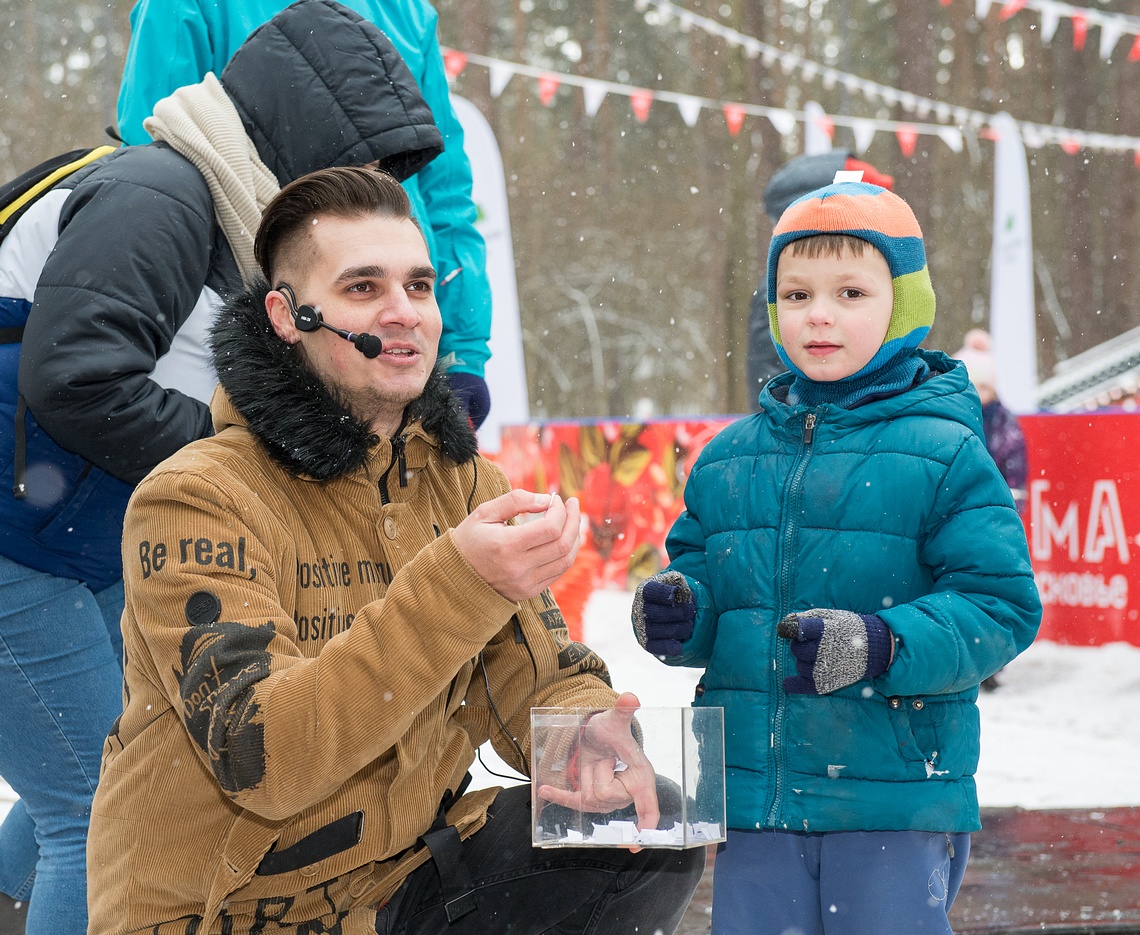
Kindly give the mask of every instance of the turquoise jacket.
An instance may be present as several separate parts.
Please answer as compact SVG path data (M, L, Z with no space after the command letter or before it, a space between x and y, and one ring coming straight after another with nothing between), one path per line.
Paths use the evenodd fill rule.
M438 13L424 0L344 0L345 5L379 27L399 50L431 110L444 140L445 152L404 183L416 215L420 219L439 278L438 297L443 323L439 356L455 355L454 369L483 376L491 330L491 295L485 269L485 244L474 226L478 212L471 198L472 170L463 149L463 132L451 106L446 75L436 33ZM219 76L228 60L253 30L290 4L284 0L139 0L130 15L132 33L119 95L118 116L120 135L129 145L151 142L142 125L157 101L182 86L197 83L209 71ZM447 276L460 267L462 272L446 283ZM294 127L292 132L303 135L305 127Z
M938 353L920 351L937 374L912 390L847 411L826 405L813 409L783 403L792 374L777 376L761 393L761 412L728 426L704 448L686 484L685 509L668 535L669 568L687 576L698 608L693 634L670 664L705 668L695 705L724 707L728 826L737 829L770 828L811 832L897 830L965 832L981 827L974 779L979 753L978 685L1032 643L1042 615L1024 531L1008 487L985 449L979 403L962 364ZM885 674L824 696L787 695L781 682L796 671L787 641L776 637L776 625L785 613L830 607L881 616L896 636L895 659Z

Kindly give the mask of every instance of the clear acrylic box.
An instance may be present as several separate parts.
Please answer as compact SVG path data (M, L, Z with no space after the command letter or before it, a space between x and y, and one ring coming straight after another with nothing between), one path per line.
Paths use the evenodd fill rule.
M538 847L595 846L681 848L703 846L725 840L725 806L723 708L714 707L644 707L637 710L628 726L613 721L615 709L548 708L531 709L531 732L534 778L532 785L532 841ZM639 828L634 805L583 801L577 784L583 767L589 774L610 780L631 767L613 752L615 737L633 753L626 756L648 776L649 763L654 774L660 818L655 827ZM593 722L605 712L611 720ZM610 783L610 787L619 795L623 790Z

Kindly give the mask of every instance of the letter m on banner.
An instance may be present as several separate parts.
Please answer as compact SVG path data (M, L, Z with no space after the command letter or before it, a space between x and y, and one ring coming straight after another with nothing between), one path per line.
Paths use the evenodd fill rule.
M1079 556L1079 530L1078 507L1075 501L1070 502L1060 523L1043 495L1051 488L1048 480L1035 480L1030 484L1032 544L1032 558L1038 560L1050 560L1053 556L1054 543L1063 551L1067 549L1069 561L1076 562Z

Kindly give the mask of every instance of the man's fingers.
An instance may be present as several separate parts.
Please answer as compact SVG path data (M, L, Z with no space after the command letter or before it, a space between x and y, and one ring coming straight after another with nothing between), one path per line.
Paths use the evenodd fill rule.
M640 707L640 702L636 695L630 692L624 692L616 698L613 707L615 712L628 723L632 721L633 716Z
M656 793L656 782L652 770L648 770L648 777L638 776L632 776L627 780L624 775L619 776L633 800L638 818L637 824L639 829L656 829L660 819L659 805Z
M479 505L471 514L481 522L496 523L505 522L521 514L544 512L551 504L551 495L536 493L520 489L516 489Z
M554 786L546 785L540 785L538 789L538 797L547 801L578 810L582 810L582 797L581 792L560 789Z

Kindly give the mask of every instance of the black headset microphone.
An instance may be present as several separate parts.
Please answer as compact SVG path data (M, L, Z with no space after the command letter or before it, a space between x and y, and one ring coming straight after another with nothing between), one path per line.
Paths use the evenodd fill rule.
M287 298L296 329L305 333L324 328L347 340L368 359L375 359L382 351L382 342L380 338L366 333L354 333L337 328L325 322L319 309L307 304L298 306L292 288L285 283L277 288Z

